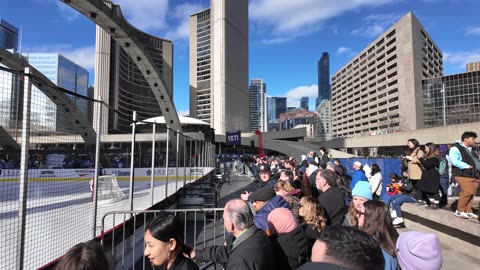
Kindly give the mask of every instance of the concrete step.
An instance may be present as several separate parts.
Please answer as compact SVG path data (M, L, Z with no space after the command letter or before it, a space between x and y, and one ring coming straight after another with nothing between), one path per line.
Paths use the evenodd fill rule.
M406 203L402 205L402 216L406 219L412 222L418 223L424 226L451 236L474 245L476 246L480 246L480 225L477 220L462 219L454 216L454 211L456 208L456 198L450 198L448 206L442 209L432 210L425 209L425 206L420 206L413 203ZM474 205L474 213L479 214L478 209L480 199L476 197ZM404 224L409 228L408 227L408 223Z

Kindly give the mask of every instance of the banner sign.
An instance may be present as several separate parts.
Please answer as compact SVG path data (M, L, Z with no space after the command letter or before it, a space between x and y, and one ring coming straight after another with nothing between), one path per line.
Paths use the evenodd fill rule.
M241 145L241 131L239 130L235 131L227 131L226 134L226 145Z

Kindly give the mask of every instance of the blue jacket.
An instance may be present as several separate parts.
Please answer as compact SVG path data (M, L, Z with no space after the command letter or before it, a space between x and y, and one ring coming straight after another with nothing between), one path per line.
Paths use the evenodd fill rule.
M360 181L368 181L366 177L364 172L361 170L355 170L355 171L352 177L352 181L349 187L351 191L355 187L356 183Z
M276 194L276 196L269 200L260 210L260 211L255 214L254 219L254 223L256 227L265 231L267 230L268 226L267 222L267 218L269 214L272 210L276 208L283 207L289 209L290 209L288 202L287 202L283 199L284 198Z
M382 248L382 253L384 257L385 261L385 270L395 270L399 269L397 259L392 256L389 254Z

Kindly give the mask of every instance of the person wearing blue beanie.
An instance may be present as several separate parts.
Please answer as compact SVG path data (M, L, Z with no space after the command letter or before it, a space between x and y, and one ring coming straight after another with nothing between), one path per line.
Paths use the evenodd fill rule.
M358 226L359 218L363 215L365 210L363 204L367 201L372 199L372 187L370 183L366 181L359 181L355 186L352 191L352 196L353 198L347 213L344 220L342 224L344 226L354 226L354 227Z
M372 187L370 183L365 181L359 181L355 186L352 191L352 196L359 196L364 198L368 200L372 200L373 199L372 194Z

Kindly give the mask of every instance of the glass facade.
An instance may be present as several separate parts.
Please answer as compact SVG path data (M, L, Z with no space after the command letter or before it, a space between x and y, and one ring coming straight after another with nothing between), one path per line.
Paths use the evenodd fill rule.
M307 97L302 97L300 100L300 108L305 109L303 110L309 111L309 98Z
M87 97L88 81L88 71L61 55L54 53L31 53L25 55L30 65L32 66L44 75L56 85L65 89ZM34 86L32 88L32 101L36 102L32 106L32 123L35 130L40 133L45 132L59 131L59 127L57 123L63 122L65 114L57 111L57 107L54 102L47 97L41 90ZM87 116L87 111L86 100L72 99L72 102L76 103L78 108Z
M328 52L323 52L321 57L319 61L318 62L318 97L316 100L316 106L317 108L320 104L322 100L326 99L331 100L330 74L329 63L329 56Z
M252 79L249 89L250 91L250 131L253 132L259 130L263 132L267 131L267 115L266 108L267 110L266 88L266 84L260 79Z
M11 49L13 49L15 53L18 49L18 28L10 24L4 20L0 18L0 48Z
M475 71L422 80L422 90L423 112L424 124L426 128L438 126L476 122L480 122L480 71Z
M287 98L285 97L267 97L267 111L268 127L268 131L278 131L279 129L279 120L280 114L287 112Z

